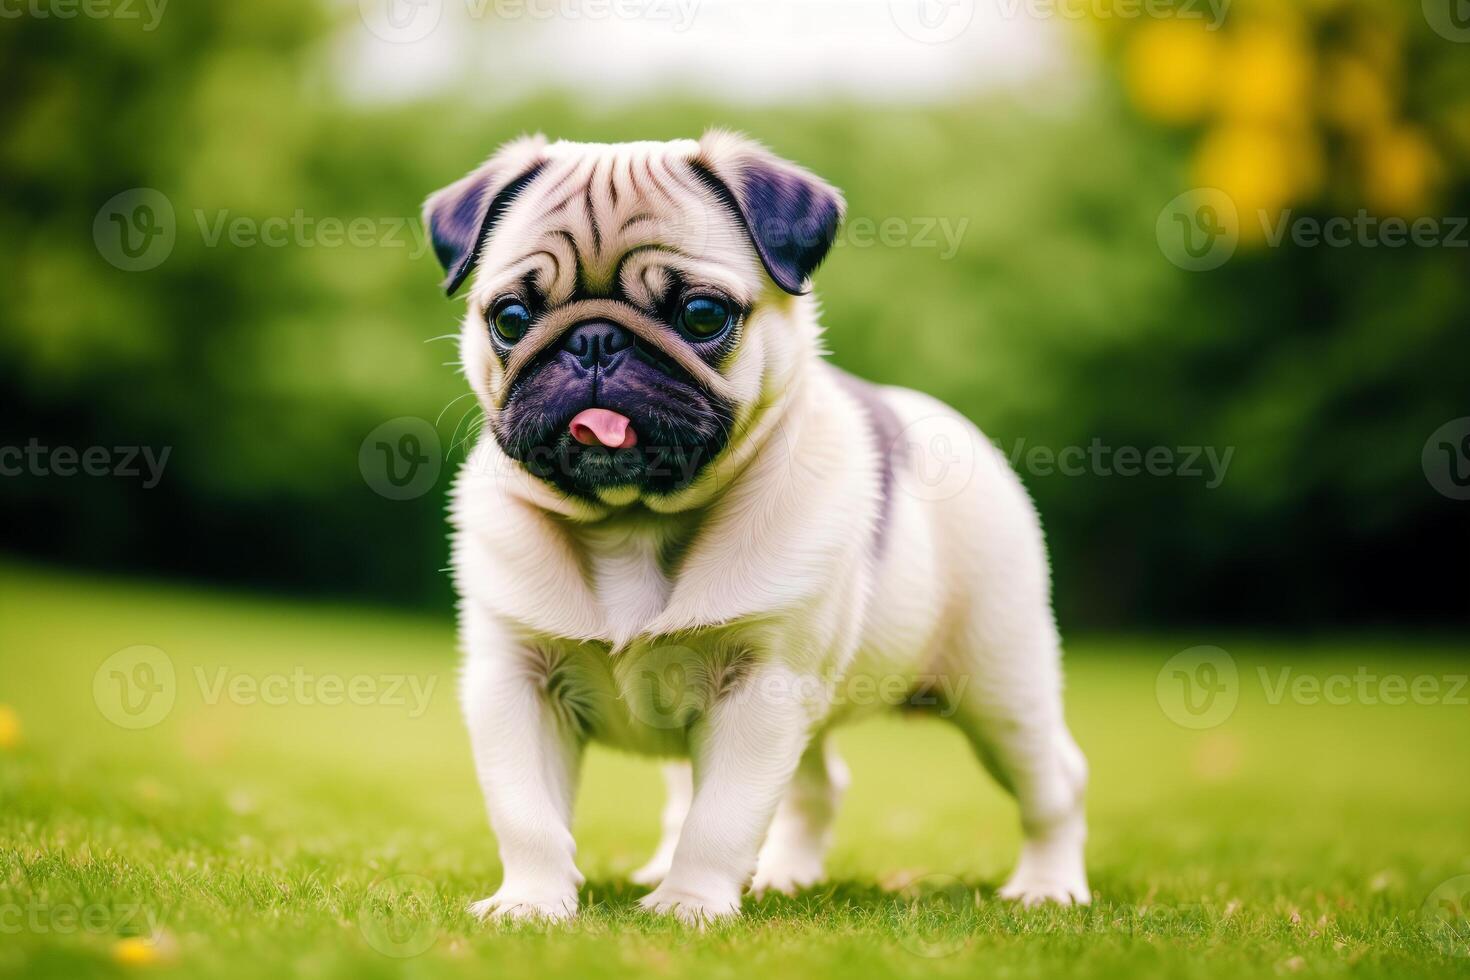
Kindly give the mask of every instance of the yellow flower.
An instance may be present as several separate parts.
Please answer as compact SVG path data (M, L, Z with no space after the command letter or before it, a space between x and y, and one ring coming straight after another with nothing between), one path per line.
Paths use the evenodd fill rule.
M21 727L18 714L8 705L0 704L0 749L12 748L19 743L21 736Z
M160 957L156 945L146 938L140 937L128 937L117 941L113 946L112 953L114 961L127 966L146 966L157 962Z
M1173 19L1157 19L1144 24L1134 33L1123 54L1124 81L1130 97L1140 112L1154 119L1173 124L1188 123L1202 118L1210 108L1213 96L1213 80L1219 69L1221 42L1216 33L1206 29L1204 22Z
M1312 75L1313 71L1311 53L1294 32L1282 28L1259 25L1243 29L1230 43L1219 77L1220 90L1219 99L1222 111L1233 118L1245 121L1278 123L1302 119L1310 112Z
M1434 150L1425 136L1418 129L1402 126L1373 136L1366 149L1364 164L1364 189L1368 206L1377 213L1407 217L1421 216L1428 206L1432 186L1438 174L1439 162Z
M1294 158L1292 142L1281 131L1261 126L1228 125L1212 130L1197 147L1193 163L1192 178L1196 186L1217 188L1231 198L1237 208L1241 241L1248 244L1259 241L1281 210L1292 202L1303 166L1300 160Z
M162 932L156 935L148 937L139 936L123 938L116 941L112 948L112 957L115 962L128 967L144 967L171 960L176 952L176 943L168 932Z

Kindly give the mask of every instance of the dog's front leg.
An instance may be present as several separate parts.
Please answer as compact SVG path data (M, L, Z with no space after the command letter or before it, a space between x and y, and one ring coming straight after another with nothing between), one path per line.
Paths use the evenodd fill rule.
M575 844L569 827L582 742L559 719L547 700L542 673L531 656L498 651L470 653L463 679L463 698L477 772L498 844L503 870L502 884L492 897L472 904L470 911L479 916L514 920L538 917L559 921L577 913L579 888L584 879L574 864Z
M689 925L738 913L741 895L754 872L758 849L810 736L814 702L803 698L798 676L783 667L766 663L745 678L736 689L720 698L690 730L690 747L693 764L694 795L667 875L657 889L640 901L644 909L674 915Z

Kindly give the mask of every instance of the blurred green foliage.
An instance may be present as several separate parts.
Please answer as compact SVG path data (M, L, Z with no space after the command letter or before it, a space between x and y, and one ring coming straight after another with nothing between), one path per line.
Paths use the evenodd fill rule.
M448 448L472 402L452 365L458 307L437 293L438 269L417 225L418 202L523 130L588 141L692 136L713 123L743 130L826 176L847 193L851 226L817 278L834 361L870 379L921 388L960 407L1018 460L1048 525L1063 623L1465 621L1464 571L1434 559L1463 538L1465 506L1434 491L1420 466L1424 442L1439 425L1468 412L1463 370L1470 353L1470 250L1462 248L1254 248L1208 274L1180 271L1162 255L1154 227L1163 204L1191 186L1189 138L1135 117L1111 72L1080 101L1041 109L999 99L935 106L731 107L672 100L609 108L555 92L491 111L444 100L386 105L352 103L332 83L330 38L339 25L314 5L268 0L247 5L175 5L154 33L117 20L17 20L0 33L7 83L0 102L0 445L173 446L165 478L152 490L122 479L0 478L7 546L60 560L228 579L284 590L364 595L402 603L446 605L443 497L451 466L430 494L402 503L376 496L358 471L358 448L372 428L398 415L434 419ZM141 273L115 269L94 246L92 223L106 200L136 186L160 190L176 212L177 241L163 264ZM1204 476L1061 475L1027 463L1029 450L1094 445L1209 448L1234 454L1217 488ZM210 241L223 220L292 221L318 229L279 247ZM370 219L374 241L327 245L322 220ZM1443 182L1443 215L1470 214L1462 172ZM904 222L900 241L875 235L886 218ZM931 222L932 247L913 240Z

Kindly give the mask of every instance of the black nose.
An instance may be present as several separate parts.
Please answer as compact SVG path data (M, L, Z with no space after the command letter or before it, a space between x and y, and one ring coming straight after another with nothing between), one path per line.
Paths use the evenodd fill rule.
M575 356L583 368L590 369L595 366L608 367L619 354L632 346L633 336L629 331L613 323L605 321L592 321L575 326L563 339L562 348Z

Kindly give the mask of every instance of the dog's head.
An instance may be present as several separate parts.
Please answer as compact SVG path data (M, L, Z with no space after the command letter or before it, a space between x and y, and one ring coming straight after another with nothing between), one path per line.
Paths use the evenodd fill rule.
M460 347L463 369L485 412L489 429L505 454L563 492L608 503L669 500L687 488L754 425L816 351L816 325L803 290L834 239L843 209L841 195L812 174L745 139L716 131L697 141L613 144L548 143L540 136L512 141L463 179L429 197L424 213L449 294L471 283Z

